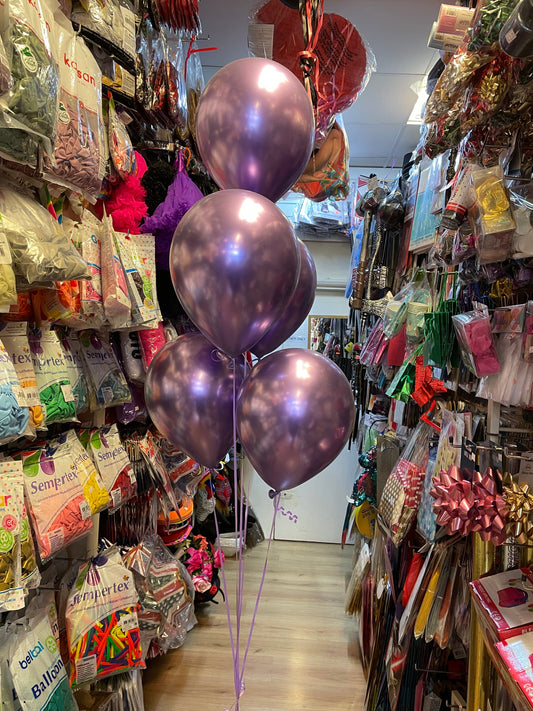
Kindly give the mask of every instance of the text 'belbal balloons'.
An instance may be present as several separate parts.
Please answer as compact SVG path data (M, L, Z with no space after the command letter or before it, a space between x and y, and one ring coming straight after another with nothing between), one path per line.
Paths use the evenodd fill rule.
M233 444L233 408L234 378L236 391L241 385L243 373L242 364L234 368L234 361L215 349L213 345L199 333L188 333L167 344L156 354L148 370L145 387L145 398L149 414L159 431L172 443L201 465L216 468Z
M224 190L205 197L194 205L181 220L174 235L170 252L170 268L174 288L186 312L198 328L210 341L227 354L233 357L251 348L271 327L281 315L296 286L300 267L299 249L291 224L275 204L258 194L243 190Z
M292 335L308 315L314 301L317 281L316 267L312 256L304 243L297 239L300 253L300 271L296 288L283 313L260 341L253 346L252 351L256 356L261 357L273 351Z
M202 160L217 184L222 188L243 188L263 195L275 202L293 185L302 173L310 157L314 140L314 122L312 105L302 84L290 71L280 64L267 59L252 57L234 61L220 69L207 84L198 104L196 120L197 143Z
M343 449L352 431L355 420L354 398L348 381L337 365L323 355L304 349L280 350L267 356L257 364L243 382L237 405L237 426L241 443L251 463L263 480L276 491L290 489L310 479L331 463Z

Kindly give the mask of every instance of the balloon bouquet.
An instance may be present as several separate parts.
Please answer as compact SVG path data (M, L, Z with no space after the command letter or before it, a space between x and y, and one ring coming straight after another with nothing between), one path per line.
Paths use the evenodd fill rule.
M165 345L152 361L146 380L146 403L154 423L169 440L202 465L217 468L238 436L247 457L263 480L273 488L276 512L281 491L300 485L329 465L344 447L354 426L355 411L351 387L340 369L330 359L306 349L287 349L274 352L305 319L313 303L317 275L310 252L295 236L290 222L274 203L295 183L309 161L314 139L313 108L304 87L290 71L276 62L259 58L245 58L226 65L209 81L200 99L197 114L197 143L202 160L222 190L201 199L184 215L175 232L170 252L170 269L174 288L186 312L201 333L188 333ZM237 599L237 650L234 649L236 706L242 693L246 652L241 667L238 647L241 600ZM249 350L260 359L247 375L243 354ZM241 496L239 549L237 558L242 565L243 503ZM240 566L237 596L242 595L243 570ZM235 465L235 492L238 473Z

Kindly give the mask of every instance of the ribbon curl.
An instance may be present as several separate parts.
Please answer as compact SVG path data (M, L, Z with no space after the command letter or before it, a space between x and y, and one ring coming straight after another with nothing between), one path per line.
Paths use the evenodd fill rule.
M484 541L490 541L496 545L501 545L506 539L507 508L505 500L497 491L496 483L489 467L482 476L481 472L474 471L472 482L465 478L458 466L451 466L448 471L443 471L433 477L433 488L430 493L435 500L433 509L437 514L437 524L445 527L449 535L458 534L465 536L476 531Z

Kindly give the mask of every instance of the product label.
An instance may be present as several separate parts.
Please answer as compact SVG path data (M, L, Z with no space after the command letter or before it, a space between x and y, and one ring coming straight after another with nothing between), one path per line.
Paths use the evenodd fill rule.
M33 333L29 335L29 344L32 355L32 359L37 385L40 393L51 385L68 382L68 376L63 353L55 332L44 333L40 336Z
M26 333L27 327L25 322L9 322L1 332L1 338L8 352L14 367L19 382L22 389L22 395L21 402L23 406L30 407L35 407L40 405L40 401L32 358Z

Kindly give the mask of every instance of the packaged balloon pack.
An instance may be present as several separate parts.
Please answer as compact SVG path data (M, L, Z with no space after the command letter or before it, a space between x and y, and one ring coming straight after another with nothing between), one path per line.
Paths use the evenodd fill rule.
M66 608L67 633L71 665L70 678L72 689L86 683L136 668L145 668L142 655L138 617L138 597L132 573L124 566L116 548L109 548L97 557L80 567L77 578L69 593Z
M112 225L110 218L105 217L102 224L101 239L101 258L103 303L106 318L112 328L117 329L125 327L130 322L131 312L131 302L124 272L115 243Z
M81 348L78 335L71 331L68 335L64 332L58 333L63 352L67 374L73 391L76 415L86 412L90 407L89 389L83 362L80 351Z
M24 599L22 579L21 540L24 506L24 496L22 466L20 462L6 461L0 463L0 611L17 610L24 607Z
M9 668L16 700L13 708L28 711L78 711L78 706L74 698L60 653L47 615L43 613L40 617L24 620L22 625L7 625L7 639L9 659ZM2 690L4 681L2 664ZM4 695L2 695L2 707L4 703Z
M116 424L98 429L83 430L80 435L80 440L82 444L91 455L102 478L105 488L109 491L112 501L112 509L116 509L136 494L137 490L136 476L132 469L128 456L120 439Z
M44 327L40 329L33 329L29 334L29 343L42 407L45 414L45 424L47 425L58 422L69 422L76 421L76 410L74 393L68 375L63 352L56 332Z
M79 337L80 351L85 364L96 400L97 407L101 408L115 406L131 400L131 395L126 380L107 337L94 331L81 331Z
M4 345L0 340L0 443L5 443L16 439L24 433L29 423L29 411L25 404L25 400L14 366Z
M28 502L36 541L41 559L45 561L63 548L87 533L92 527L91 508L85 497L68 449L60 447L57 442L53 441L42 447L23 452L20 456L23 465L25 494Z

